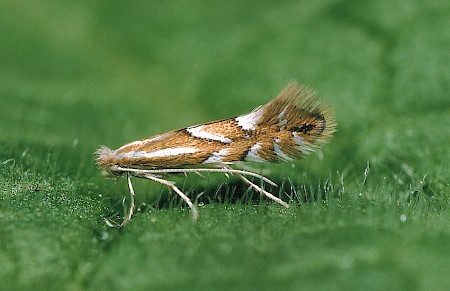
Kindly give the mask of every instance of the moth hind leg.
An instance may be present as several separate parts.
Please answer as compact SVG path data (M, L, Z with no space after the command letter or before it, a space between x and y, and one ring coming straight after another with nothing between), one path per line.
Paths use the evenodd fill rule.
M250 186L263 195L287 208L289 208L289 204L277 197L271 193L263 189L257 185L255 184L243 175L244 174L234 172L240 179ZM267 179L268 181L268 179L263 176L259 177L260 175L250 172L255 176L259 178L264 181ZM231 167L225 164L222 166L226 169L232 169ZM264 180L260 177L266 178Z
M199 215L198 211L196 207L192 202L189 197L185 194L176 186L174 182L168 181L157 177L151 174L145 174L141 176L143 177L156 182L167 186L178 194L185 202L190 208L192 212L192 215L195 222L197 220Z

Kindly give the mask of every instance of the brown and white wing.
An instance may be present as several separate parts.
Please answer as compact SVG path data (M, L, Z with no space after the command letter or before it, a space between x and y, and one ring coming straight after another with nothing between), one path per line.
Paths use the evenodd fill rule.
M276 98L246 114L233 118L220 120L193 126L161 134L127 144L116 150L111 150L106 147L101 147L97 152L97 164L103 168L108 168L114 165L125 167L153 168L180 167L192 165L230 163L241 161L256 162L274 162L287 161L299 158L309 153L329 140L335 130L334 116L331 110L316 99L314 92L307 88L290 82Z

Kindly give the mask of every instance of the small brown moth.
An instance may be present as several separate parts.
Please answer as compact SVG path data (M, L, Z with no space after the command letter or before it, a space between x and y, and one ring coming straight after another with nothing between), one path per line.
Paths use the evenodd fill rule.
M168 174L210 172L234 174L250 186L262 194L286 207L290 207L287 203L253 183L245 176L252 176L272 185L277 186L274 182L263 176L256 173L232 168L230 165L240 162L270 162L275 163L297 159L309 154L329 140L335 131L336 125L333 111L317 99L314 91L292 81L272 100L248 113L232 118L205 123L160 134L126 144L114 151L103 145L96 151L97 165L111 174L118 176L126 173L131 199L129 211L120 226L127 224L132 217L135 205L134 197L135 195L131 181L131 176L148 179L167 186L177 193L191 208L194 219L198 218L198 210L189 198L171 181L164 179Z

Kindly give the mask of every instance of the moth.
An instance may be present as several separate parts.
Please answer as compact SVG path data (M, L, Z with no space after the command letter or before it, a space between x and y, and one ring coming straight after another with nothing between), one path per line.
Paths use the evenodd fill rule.
M274 99L248 113L236 117L209 122L163 133L129 143L115 150L102 145L96 152L96 160L98 167L115 176L126 176L131 199L128 212L120 226L127 224L133 216L135 205L135 194L130 177L147 179L167 186L179 195L190 208L194 219L198 218L198 210L187 195L180 190L173 182L167 179L169 174L211 172L235 175L255 190L285 207L289 207L289 204L254 183L249 177L255 178L277 187L273 181L257 173L234 168L239 162L274 163L290 161L304 157L329 141L335 131L336 126L334 113L332 109L317 99L315 91L291 81Z

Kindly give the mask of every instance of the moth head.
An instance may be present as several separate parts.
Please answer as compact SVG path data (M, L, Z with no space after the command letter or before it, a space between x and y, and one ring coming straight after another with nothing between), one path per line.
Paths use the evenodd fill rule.
M115 158L116 156L115 151L112 150L105 146L101 146L95 153L97 166L98 165L102 170L102 175L105 177L109 177L111 178L121 176L123 172L118 170L117 171L117 166L115 162Z

